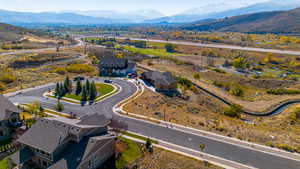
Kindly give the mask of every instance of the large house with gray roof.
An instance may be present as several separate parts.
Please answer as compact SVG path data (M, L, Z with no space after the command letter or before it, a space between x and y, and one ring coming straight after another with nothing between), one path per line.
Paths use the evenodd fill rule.
M0 95L0 140L4 140L9 138L13 136L13 130L15 126L15 123L20 121L19 118L19 112L20 112L18 108L6 98L2 95Z
M124 58L106 57L100 59L99 67L100 75L103 76L123 77L125 77L131 74L136 74L136 63L128 60L129 59Z
M104 115L94 114L87 115L79 119L69 119L60 117L58 118L43 118L38 120L25 134L20 137L18 141L21 145L22 149L18 152L14 154L11 158L20 168L23 167L49 169L97 169L108 159L114 155L115 135L109 133L107 127L110 122L106 119Z
M147 72L145 72L141 75L143 80L156 88L157 91L162 92L168 93L177 91L177 81L175 77L169 72L150 71L149 71Z

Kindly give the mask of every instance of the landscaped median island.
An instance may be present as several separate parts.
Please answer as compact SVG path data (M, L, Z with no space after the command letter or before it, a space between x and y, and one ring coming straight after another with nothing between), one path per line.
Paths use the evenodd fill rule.
M89 80L84 81L78 80L77 80L74 85L71 80L70 82L68 76L63 83L57 83L56 88L52 91L50 91L44 94L44 96L54 98L58 98L56 99L76 104L80 104L85 105L88 101L90 104L101 101L101 100L110 96L114 94L119 90L117 86L111 84L101 83L96 83L93 81L90 82Z

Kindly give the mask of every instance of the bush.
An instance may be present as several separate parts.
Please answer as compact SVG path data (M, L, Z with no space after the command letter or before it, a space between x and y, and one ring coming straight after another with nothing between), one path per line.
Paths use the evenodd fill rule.
M13 74L7 73L4 74L0 76L0 81L7 84L11 83L17 80L16 79L16 78Z
M95 71L95 68L92 66L85 64L73 64L68 66L67 65L66 70L70 73L89 73Z
M201 74L197 73L193 75L194 79L200 80L198 79L200 79L200 75Z
M299 122L300 124L300 108L297 108L297 109L293 111L291 115L291 119L296 122Z
M242 89L239 85L233 85L235 86L231 87L229 92L230 94L238 97L242 97L244 95L244 91Z
M172 44L166 44L165 47L166 51L170 53L172 53L176 52L176 45Z
M64 105L60 102L58 101L56 106L55 109L60 112L64 110Z
M191 89L191 88L193 85L193 83L189 80L185 78L179 77L177 77L177 82L181 85L187 88L187 89Z
M1 81L0 84L0 92L4 91L6 87L5 84L4 85Z
M240 118L242 113L244 112L240 106L238 105L232 105L231 107L225 110L224 115L229 117L236 118Z
M276 146L280 149L291 152L295 152L297 150L295 148L289 145L285 144L279 144Z
M214 80L213 85L217 87L222 88L228 91L230 90L230 84L224 82L216 81L215 81Z
M67 72L66 68L62 67L59 67L55 69L54 72L61 75L65 75Z
M271 89L267 90L268 95L269 94L278 95L287 95L300 94L300 90L296 90L288 89L278 88L280 89Z
M215 72L225 74L227 73L223 70L215 68L216 69L213 69Z

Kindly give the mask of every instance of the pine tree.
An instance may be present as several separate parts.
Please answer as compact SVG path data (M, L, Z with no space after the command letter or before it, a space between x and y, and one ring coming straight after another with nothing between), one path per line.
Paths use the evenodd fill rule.
M56 98L59 96L60 92L60 87L59 83L56 83L55 93L54 94Z
M94 102L97 96L97 91L94 81L93 81L90 86L89 99L90 102Z
M82 90L81 99L82 102L86 102L88 98L88 94L86 86L84 85Z
M80 80L77 80L76 89L75 94L78 96L82 91L82 85Z
M87 91L87 95L89 95L90 89L90 85L91 87L89 80L87 78L85 86Z
M65 93L71 93L72 91L72 83L69 78L68 75L65 80L63 86L64 84Z
M59 99L63 97L64 95L65 97L66 92L63 84L59 84Z

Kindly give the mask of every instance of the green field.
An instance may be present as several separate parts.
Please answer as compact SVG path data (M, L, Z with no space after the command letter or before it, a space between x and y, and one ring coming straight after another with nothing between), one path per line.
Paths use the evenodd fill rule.
M142 54L145 55L160 56L183 56L182 54L176 53L169 53L165 51L167 50L163 49L147 49L137 48L130 46L124 46L124 50L125 49L131 52L136 53Z
M109 84L103 84L98 83L97 85L96 83L97 92L98 90L99 96L97 98L101 97L102 96L113 92L114 90L114 86L113 86ZM67 94L63 97L68 98L80 101L81 99L81 95L78 95L78 96L74 94Z
M0 169L9 169L9 163L7 159L4 159L0 161Z

